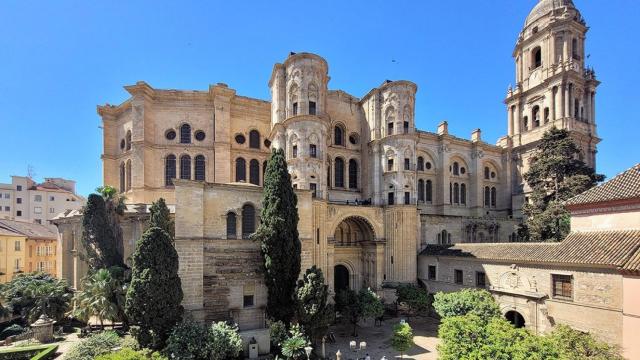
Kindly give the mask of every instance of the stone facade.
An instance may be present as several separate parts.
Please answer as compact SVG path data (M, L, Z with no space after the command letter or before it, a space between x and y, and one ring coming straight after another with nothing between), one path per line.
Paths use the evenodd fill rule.
M104 129L103 183L119 188L130 204L148 204L162 196L175 207L176 241L185 296L185 307L201 320L234 319L244 330L262 326L265 290L261 278L258 246L246 239L258 224L265 163L272 149L283 149L297 194L303 270L315 264L322 268L331 290L367 286L382 292L385 285L417 282L417 253L430 244L505 242L517 240L515 232L526 190L522 178L530 151L535 147L544 129L553 125L571 130L585 148L585 156L592 166L596 142L594 101L596 79L575 56L552 57L548 43L562 33L565 44L579 37L578 57L584 55L584 38L587 28L569 0L562 9L549 0L541 1L529 17L514 52L517 86L509 90L506 102L508 111L507 134L494 145L483 141L480 129L474 130L468 140L449 134L447 121L439 123L433 132L416 129L415 116L416 84L406 80L385 81L360 98L339 90L329 90L329 64L320 56L308 53L291 53L283 63L274 64L268 85L271 93L270 101L243 97L221 82L204 91L159 90L142 81L125 88L132 96L122 104L98 106ZM65 265L78 259L73 252L80 232L71 217L60 218L64 250L63 272L69 277L81 275L80 265ZM588 116L578 115L548 99L564 84L571 88L567 99L585 99L580 108L588 107ZM144 222L144 211L124 216L131 224L124 230L130 249ZM523 71L523 61L528 61L532 48L543 59L537 68ZM549 105L555 110L549 121L536 121ZM529 115L537 105L537 113Z

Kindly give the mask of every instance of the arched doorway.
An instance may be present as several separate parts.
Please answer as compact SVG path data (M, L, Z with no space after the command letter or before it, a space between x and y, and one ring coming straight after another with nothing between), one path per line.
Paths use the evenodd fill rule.
M347 290L350 288L349 279L349 270L343 265L336 265L334 268L334 291L337 295L341 290Z
M510 322L517 328L523 328L525 325L525 319L519 312L511 310L513 311L509 311L505 314L505 318Z

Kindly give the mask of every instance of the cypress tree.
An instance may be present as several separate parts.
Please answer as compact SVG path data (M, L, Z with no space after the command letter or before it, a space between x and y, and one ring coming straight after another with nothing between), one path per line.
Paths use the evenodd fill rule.
M167 232L157 227L152 227L145 232L137 243L133 258L132 280L126 296L125 311L131 323L139 327L135 333L136 338L142 347L148 347L154 349L162 349L174 326L181 321L183 310L181 303L183 296L180 279L178 275L178 255Z
M87 256L86 260L92 270L103 268L109 268L113 266L124 266L123 261L117 249L117 243L110 222L103 197L96 194L91 194L88 198L83 213L83 231L82 240Z
M296 291L297 307L296 315L297 321L301 324L307 335L312 341L316 341L320 337L325 334L332 320L333 307L327 304L328 292L328 286L325 284L322 270L314 265L311 269L307 269L302 279L298 281L298 286Z
M604 180L604 176L596 173L580 159L581 150L572 139L568 130L553 128L545 132L535 153L531 159L529 171L524 174L524 178L532 190L530 201L523 206L523 211L526 216L526 222L520 230L520 235L532 241L561 241L570 231L569 213L564 206L564 201L583 192L596 185L598 181Z
M301 246L297 227L299 218L297 210L297 197L294 193L283 150L279 149L272 151L265 173L264 190L261 214L261 223L252 238L260 242L262 255L264 263L264 277L268 292L267 315L273 320L289 323L293 315L296 303L294 297L297 280L300 272L301 260Z
M154 227L158 227L164 230L169 234L172 239L174 239L175 230L174 223L170 216L170 211L166 204L165 200L161 198L154 202L150 208L150 215L149 228Z

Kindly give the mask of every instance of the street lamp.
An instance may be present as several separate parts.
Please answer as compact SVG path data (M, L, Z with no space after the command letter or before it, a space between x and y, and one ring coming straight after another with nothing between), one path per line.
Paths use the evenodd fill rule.
M304 348L307 358L307 360L309 360L311 353L313 349L311 346L307 346Z

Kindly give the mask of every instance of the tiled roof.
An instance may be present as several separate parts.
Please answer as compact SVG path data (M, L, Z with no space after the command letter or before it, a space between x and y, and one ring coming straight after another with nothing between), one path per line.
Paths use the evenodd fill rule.
M640 163L636 165L606 182L598 186L592 188L566 201L566 206L605 202L610 201L632 199L636 198L640 199Z
M640 230L623 230L619 231L598 231L576 232L570 233L562 243L501 243L471 244L466 243L451 245L429 245L422 251L420 255L433 256L446 256L475 258L483 260L546 263L556 263L580 265L586 265L607 266L631 270L640 270Z
M44 225L40 224L16 221L6 220L0 220L0 228L5 230L24 235L28 238L51 239L57 239L57 230L55 226L51 225Z

